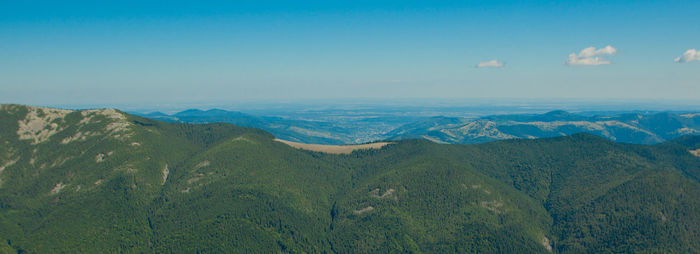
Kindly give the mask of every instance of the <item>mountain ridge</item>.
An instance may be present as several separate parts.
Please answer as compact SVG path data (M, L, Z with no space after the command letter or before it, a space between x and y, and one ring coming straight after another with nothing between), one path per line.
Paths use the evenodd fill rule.
M686 135L700 134L700 117L693 115L682 115L663 112L649 115L635 114L623 114L611 116L586 116L574 114L559 110L541 114L501 115L487 116L475 119L445 118L432 118L400 127L387 134L388 140L397 140L407 138L423 138L444 143L462 143L466 144L516 138L527 139L568 135L582 132L590 133L620 142L642 144L654 144L659 143Z
M206 110L191 109L170 115L146 114L141 116L172 122L206 123L213 122L226 122L242 126L265 129L281 139L310 144L342 145L391 140L420 138L439 143L480 143L503 139L522 138L527 139L567 135L583 132L595 134L619 142L642 144L656 144L685 135L700 134L700 115L689 113L674 113L668 112L640 113L594 114L590 115L571 113L560 109L540 114L489 115L476 118L441 116L426 117L421 120L406 123L384 131L372 130L373 126L383 121L382 115L366 122L355 120L352 127L343 127L341 123L328 120L312 121L308 119L284 119L279 117L257 116L249 115L241 112L216 109Z
M505 140L473 145L436 144L425 140L401 140L389 146L337 155L296 149L279 142L269 132L222 123L197 124L169 123L140 117L113 110L64 111L15 105L0 107L0 165L6 165L0 174L0 250L15 252L327 252L406 252L451 253L461 252L558 253L644 251L697 252L700 215L700 158L688 152L700 145L698 136L689 136L651 146L616 143L596 135L578 134L562 137ZM22 138L21 122L32 128Z

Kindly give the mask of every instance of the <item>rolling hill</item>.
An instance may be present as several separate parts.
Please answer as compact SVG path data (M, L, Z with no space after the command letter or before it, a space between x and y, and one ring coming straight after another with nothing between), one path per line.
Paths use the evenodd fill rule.
M652 114L627 113L609 116L589 116L570 113L563 111L553 111L545 114L524 114L487 116L476 119L471 119L451 117L435 117L402 126L386 134L385 137L390 140L411 139L420 138L442 143L471 144L507 139L528 139L563 136L579 133L588 133L600 136L618 142L640 144L656 144L686 135L700 135L700 114L677 114L665 112Z
M282 139L295 142L332 145L359 144L381 139L386 132L405 124L422 117L396 116L385 116L379 117L372 114L361 116L344 117L336 116L331 113L319 119L296 118L292 119L273 116L260 116L218 109L203 110L189 109L170 115L158 112L139 115L148 118L170 122L191 123L229 123L239 126L263 129Z
M112 109L74 111L4 104L0 108L0 216L0 252L17 253L175 252L180 253L207 252L367 253L372 252L445 253L483 252L524 253L639 252L700 253L700 158L691 153L700 148L700 136L688 136L651 146L623 144L588 134L539 139L506 140L475 145L449 145L420 140L401 140L373 149L359 149L347 154L331 154L298 149L277 141L269 132L222 123L202 124L170 123L131 115Z

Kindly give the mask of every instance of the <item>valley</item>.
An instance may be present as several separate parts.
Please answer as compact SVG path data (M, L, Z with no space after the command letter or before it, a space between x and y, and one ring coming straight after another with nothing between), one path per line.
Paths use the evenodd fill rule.
M383 252L462 253L467 252L565 253L596 252L699 252L700 216L700 158L690 153L700 148L700 136L688 135L654 145L623 144L590 134L574 134L560 137L504 140L477 144L441 144L419 139L396 140L390 145L376 144L371 148L336 154L297 149L279 141L266 131L223 123L194 124L162 122L114 110L64 111L19 105L2 105L0 112L0 181L0 252L54 252L324 252L328 253Z
M550 111L542 114L536 113L527 113L488 115L482 115L446 108L437 108L416 112L411 116L390 107L377 107L368 112L361 112L316 109L311 114L299 108L302 113L292 113L286 118L266 116L255 116L239 112L214 109L205 111L199 110L187 110L171 115L160 113L140 114L145 117L172 122L199 123L225 122L241 126L264 129L281 139L299 143L329 145L348 145L390 140L415 139L424 139L439 143L462 144L470 144L509 139L531 139L571 135L577 133L590 133L618 142L641 144L656 144L686 135L700 135L700 117L697 113L677 112L590 112L572 113L560 110ZM453 114L457 115L474 114L470 117L444 116L440 114ZM518 108L505 108L509 110L518 110Z

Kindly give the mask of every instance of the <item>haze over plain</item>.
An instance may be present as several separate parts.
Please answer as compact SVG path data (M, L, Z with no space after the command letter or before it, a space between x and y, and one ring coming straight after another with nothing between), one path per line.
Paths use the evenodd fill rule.
M438 2L414 1L236 1L176 2L125 1L102 3L83 1L12 1L3 4L0 15L0 102L40 105L86 104L173 103L254 100L290 100L356 98L574 98L700 100L700 64L697 60L700 43L700 30L699 1L626 1L604 2L576 1L442 1Z

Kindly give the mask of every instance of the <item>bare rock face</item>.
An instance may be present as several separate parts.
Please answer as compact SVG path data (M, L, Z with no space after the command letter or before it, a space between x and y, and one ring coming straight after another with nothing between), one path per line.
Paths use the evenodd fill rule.
M27 107L28 111L25 119L18 121L18 128L17 133L20 140L31 140L33 144L38 144L46 141L52 136L65 128L63 125L65 116L73 111L70 110L54 109L35 107Z
M90 137L104 134L108 134L115 138L124 140L131 137L130 129L132 125L123 113L113 109L97 109L93 110L85 110L79 111L82 117L78 124L78 131L67 137L61 140L62 145L77 141L84 141ZM66 116L76 111L71 110L26 106L22 106L28 110L25 118L18 121L18 125L17 134L20 140L30 140L32 145L36 145L48 141L51 137L67 128ZM107 124L102 131L82 131L84 126L101 122L107 120ZM15 110L20 106L10 105L2 105L1 110Z
M553 250L553 249L550 242L549 238L548 238L545 236L543 236L542 241L542 245L544 246L547 251L552 252Z
M2 172L7 168L15 164L19 159L18 157L16 158L7 160L0 162L0 187L1 187L3 182L2 179Z

